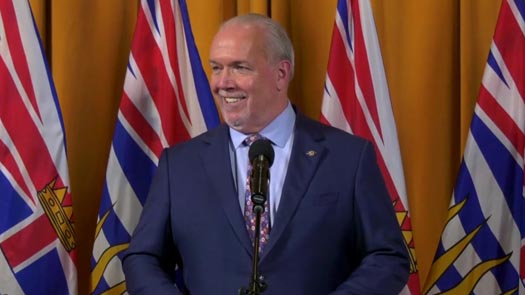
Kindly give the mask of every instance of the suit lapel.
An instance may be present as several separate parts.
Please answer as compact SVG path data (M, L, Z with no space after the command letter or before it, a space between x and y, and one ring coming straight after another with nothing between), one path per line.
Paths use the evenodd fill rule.
M241 212L232 174L230 158L228 129L226 125L223 125L216 130L217 132L210 133L202 139L209 144L202 154L203 163L205 163L205 169L208 175L212 190L217 197L220 204L233 230L241 243L250 254L253 252L252 245L246 229L244 219Z
M292 219L299 205L305 194L311 180L314 175L321 160L327 152L325 148L320 142L324 137L310 121L298 113L297 115L293 146L286 177L283 187L280 202L269 238L269 242L264 251L261 258L262 261L281 237L284 230L288 225Z

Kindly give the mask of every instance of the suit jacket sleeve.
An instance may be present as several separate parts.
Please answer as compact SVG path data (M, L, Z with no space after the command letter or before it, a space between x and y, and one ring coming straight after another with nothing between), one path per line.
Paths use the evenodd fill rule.
M125 273L127 289L130 294L182 294L177 288L175 284L174 275L175 266L177 261L177 250L172 240L169 218L169 206L170 208L169 189L170 185L169 180L168 154L165 149L159 161L159 165L152 182L149 194L140 219L136 229L131 239L130 245L123 259L123 268Z
M356 179L354 195L355 207L356 241L358 245L356 254L362 257L359 265L332 295L353 294L398 294L406 284L409 272L409 262L408 257L399 226L396 220L392 202L387 191L381 174L376 161L373 145L367 142L361 154Z

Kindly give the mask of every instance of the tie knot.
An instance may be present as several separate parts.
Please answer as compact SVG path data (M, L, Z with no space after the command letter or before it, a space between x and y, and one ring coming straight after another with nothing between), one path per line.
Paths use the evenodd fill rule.
M252 143L260 139L263 139L263 137L259 134L257 132L246 137L244 141L243 141L246 146L251 146Z

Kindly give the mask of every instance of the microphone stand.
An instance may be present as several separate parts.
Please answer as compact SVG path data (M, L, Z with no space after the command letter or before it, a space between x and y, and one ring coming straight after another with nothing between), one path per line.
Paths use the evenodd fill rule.
M267 288L267 284L263 280L263 276L260 276L258 272L259 253L260 237L260 230L261 216L264 211L264 204L266 201L266 197L261 194L253 194L252 197L253 206L253 210L256 214L255 219L255 227L253 251L254 255L253 257L252 274L249 290L243 287L239 291L239 295L258 295L263 292Z

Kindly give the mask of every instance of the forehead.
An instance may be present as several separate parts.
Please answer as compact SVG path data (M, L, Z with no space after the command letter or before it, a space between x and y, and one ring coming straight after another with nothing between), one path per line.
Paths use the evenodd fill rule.
M246 56L255 53L261 53L264 49L263 42L264 38L260 37L263 33L261 29L256 26L249 24L237 24L230 24L222 28L216 35L213 40L210 50L210 58L214 58L221 55L235 55L239 57L246 55Z
M252 38L256 36L261 33L262 29L258 25L250 23L241 23L234 22L222 26L216 35L216 39L229 38Z

